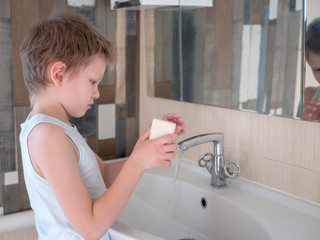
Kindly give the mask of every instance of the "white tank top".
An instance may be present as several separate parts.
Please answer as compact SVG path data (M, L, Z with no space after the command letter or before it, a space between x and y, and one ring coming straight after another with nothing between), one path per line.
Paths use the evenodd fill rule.
M21 125L20 142L22 157L24 175L26 186L30 201L31 206L34 212L37 231L39 240L64 240L83 239L73 228L61 208L51 188L46 179L40 176L34 169L30 160L27 142L28 136L31 131L37 124L44 123L54 124L60 126L75 144L79 151L79 166L82 176L93 202L107 190L105 185L96 159L92 151L75 127L73 127L59 120L44 114L38 114L28 119ZM108 232L100 239L106 240L110 240Z
M314 95L311 100L313 101L314 100L317 98L320 98L320 87L318 87Z

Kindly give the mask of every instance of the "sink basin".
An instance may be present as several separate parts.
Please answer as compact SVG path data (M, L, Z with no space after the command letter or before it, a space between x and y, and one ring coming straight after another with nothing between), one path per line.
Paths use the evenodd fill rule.
M111 236L118 236L114 239L199 239L222 240L227 239L248 240L252 239L256 240L279 239L284 240L319 239L320 233L320 207L314 204L240 178L229 180L227 188L217 189L210 187L210 176L208 172L191 161L183 160L176 181L173 181L175 173L175 167L153 169L144 174L127 206L110 231ZM139 232L139 237L135 237L135 231ZM120 225L125 227L121 229Z
M229 180L227 188L215 189L209 186L211 177L206 169L200 167L195 163L187 160L183 160L175 182L173 181L175 174L175 167L153 169L144 174L133 194L127 206L116 222L112 226L109 231L112 240L153 240L170 239L225 240L320 240L320 206L318 205L240 178ZM0 235L10 231L19 231L20 233L26 229L34 228L34 221L33 212L30 210L0 217Z

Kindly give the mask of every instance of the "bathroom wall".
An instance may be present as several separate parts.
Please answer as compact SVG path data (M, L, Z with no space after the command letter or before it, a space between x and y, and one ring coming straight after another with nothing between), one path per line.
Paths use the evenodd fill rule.
M264 115L248 112L182 102L151 97L147 96L146 62L150 56L146 56L146 51L147 44L144 31L145 27L145 12L141 12L140 56L140 119L139 123L140 133L148 127L152 118L161 118L163 114L174 111L183 117L187 125L187 134L181 136L180 140L202 133L215 132L224 132L224 142L225 160L239 161L241 168L241 177L319 204L320 200L320 124L298 120ZM205 144L189 150L185 153L185 157L196 162L200 155L205 152L212 151L212 146Z
M58 11L68 9L82 13L99 29L101 33L113 43L117 56L117 65L113 71L107 70L103 79L99 85L100 97L95 106L83 118L71 120L86 139L91 148L99 154L105 160L117 157L125 157L130 153L138 136L138 78L136 72L137 43L136 26L137 11L110 11L110 0L79 0L75 1L67 0L30 0L26 1L14 0L0 0L0 70L1 74L0 89L0 209L0 215L26 210L30 208L29 202L24 182L18 137L20 132L20 124L24 122L30 111L28 93L23 81L22 70L19 55L19 46L28 29L38 21L45 18L53 11Z
M38 239L38 235L35 227L27 227L29 228L25 228L12 231L3 233L0 233L0 239L3 240L34 240Z

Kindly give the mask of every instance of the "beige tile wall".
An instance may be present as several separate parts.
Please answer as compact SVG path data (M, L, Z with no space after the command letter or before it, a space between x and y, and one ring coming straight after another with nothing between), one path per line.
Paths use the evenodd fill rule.
M0 239L3 240L36 240L38 237L38 235L35 227L31 227L29 228L21 229L13 231L0 234Z
M141 32L140 49L141 53L140 66L140 133L147 128L153 118L159 118L164 114L168 112L175 112L181 115L187 124L188 133L180 138L181 140L198 134L210 132L224 132L225 159L239 162L242 170L241 177L260 183L320 204L320 124L298 120L262 115L254 113L180 102L150 97L147 96L145 58L144 22L143 13L141 13ZM212 151L211 146L206 145L202 145L192 149L188 150L185 155L186 158L196 161L201 154L208 151Z

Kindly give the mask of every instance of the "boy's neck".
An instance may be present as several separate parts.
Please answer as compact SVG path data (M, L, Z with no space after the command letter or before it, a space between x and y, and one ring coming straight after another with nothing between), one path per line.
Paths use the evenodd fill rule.
M69 125L71 125L70 121L69 120L68 115L66 111L57 99L54 99L50 98L50 94L46 93L41 93L43 94L38 94L32 97L32 110L31 117L37 114L44 114L57 119Z

